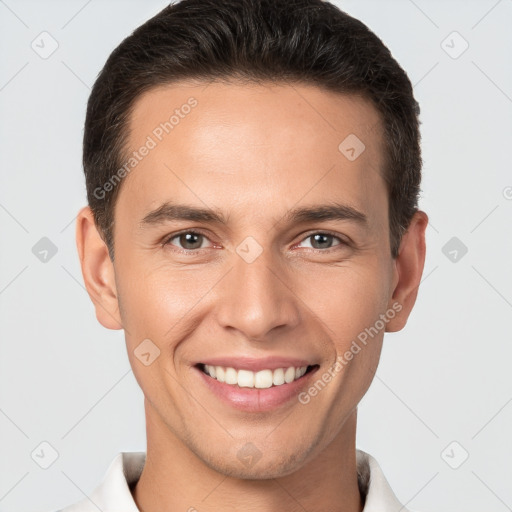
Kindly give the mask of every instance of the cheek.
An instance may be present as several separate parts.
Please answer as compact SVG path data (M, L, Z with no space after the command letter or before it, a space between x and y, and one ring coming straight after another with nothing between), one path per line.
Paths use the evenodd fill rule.
M314 274L304 273L297 284L300 290L299 295L314 313L321 319L327 330L326 334L332 336L342 348L364 330L373 326L378 319L380 314L385 312L388 301L388 286L384 268L376 261L371 262L367 261L357 264L347 263L344 267L332 268L327 268Z
M121 314L127 337L131 345L138 343L143 339L149 338L163 350L169 351L171 342L185 337L197 324L191 321L201 310L202 302L219 278L218 272L211 269L203 270L165 265L160 265L149 268L147 264L126 261L124 265L119 262L118 296L121 307Z

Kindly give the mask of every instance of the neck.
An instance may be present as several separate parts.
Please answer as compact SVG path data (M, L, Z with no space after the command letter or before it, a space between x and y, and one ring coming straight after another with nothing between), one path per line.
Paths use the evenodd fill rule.
M355 440L357 409L349 417L338 434L329 445L314 458L292 473L281 477L263 480L249 480L232 477L220 473L211 468L171 432L154 410L146 403L147 451L146 462L139 480L132 490L132 495L140 512L157 512L163 510L180 510L194 512L208 511L215 512L231 509L264 512L296 512L324 510L339 512L363 512L363 502L358 488Z

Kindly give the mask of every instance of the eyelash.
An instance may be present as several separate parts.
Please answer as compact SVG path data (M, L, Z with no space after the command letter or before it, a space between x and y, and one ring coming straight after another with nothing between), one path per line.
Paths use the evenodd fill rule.
M208 236L200 230L185 230L168 236L162 243L162 247L173 246L173 250L186 255L195 255L206 248L192 249L184 249L177 247L170 243L173 240L181 235L188 234L200 235L208 239ZM340 243L332 247L325 249L321 249L309 248L310 251L325 253L329 253L341 247L345 247L350 245L349 242L343 239L334 233L327 231L313 231L306 236L298 243L300 243L318 234L330 236L338 240Z

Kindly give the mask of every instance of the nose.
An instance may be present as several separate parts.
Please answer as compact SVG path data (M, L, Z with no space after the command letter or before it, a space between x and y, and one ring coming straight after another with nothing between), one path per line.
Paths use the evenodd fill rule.
M276 333L295 328L300 323L300 311L299 306L300 300L294 292L285 266L274 261L270 250L266 249L253 261L249 263L237 254L234 255L232 269L221 282L221 286L217 291L217 318L221 327L238 331L246 338L252 341L263 341L267 340Z

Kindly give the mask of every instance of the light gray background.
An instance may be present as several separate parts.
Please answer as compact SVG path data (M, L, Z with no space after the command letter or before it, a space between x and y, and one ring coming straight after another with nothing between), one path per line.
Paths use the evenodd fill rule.
M431 218L427 234L428 254L417 304L404 331L386 335L379 371L359 408L358 446L375 456L400 500L421 512L500 512L512 509L512 392L511 363L512 277L511 266L512 173L510 165L512 97L512 0L449 1L403 0L389 1L349 0L335 3L364 22L380 36L409 75L422 109L424 172L421 205ZM130 370L122 331L107 331L96 321L93 308L83 286L74 242L74 217L86 200L81 164L81 145L85 106L94 79L115 46L136 27L167 5L165 1L42 1L0 0L0 148L2 185L0 189L0 314L1 344L0 369L0 512L48 512L77 501L93 490L118 452L146 450L142 394ZM58 459L45 471L30 456L46 440L60 453ZM45 30L58 42L58 49L45 60L30 47ZM42 237L48 237L59 251L44 264L31 250ZM456 236L469 250L454 262L445 245ZM464 48L464 39L470 47L457 58L452 58Z

